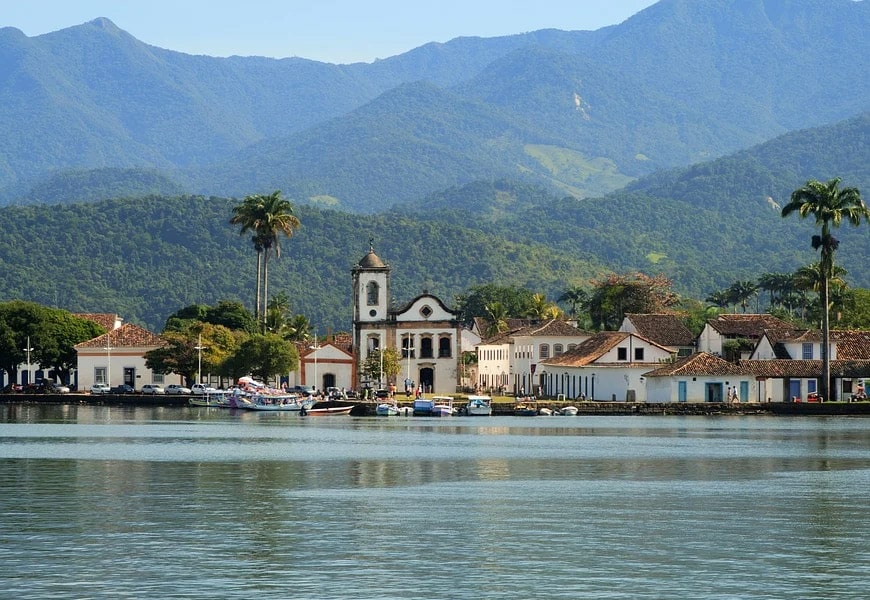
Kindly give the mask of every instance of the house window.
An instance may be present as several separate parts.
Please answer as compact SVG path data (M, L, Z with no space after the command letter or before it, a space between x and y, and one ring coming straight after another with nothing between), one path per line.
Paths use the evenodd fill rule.
M802 358L805 360L809 360L813 359L813 343L802 343Z
M554 356L556 356L560 355L564 352L563 345L561 344L554 344L553 349Z
M637 361L643 361L644 359L644 348L640 347L642 348L635 348L634 351L634 360Z
M625 347L621 347L617 348L617 360L622 361L627 361L628 359L628 349Z
M367 284L367 305L372 306L378 304L379 289L379 285L375 282L372 281Z
M163 384L165 378L163 373L157 372L153 372L152 375L152 383L161 384Z
M105 367L96 367L94 373L94 383L101 384L108 384L107 377L107 371Z
M425 337L421 339L421 358L433 358L433 345L431 337Z
M549 351L550 349L548 344L541 344L539 347L539 359L542 360L549 358Z
M438 358L450 358L452 355L452 349L451 338L447 337L440 337L439 340Z

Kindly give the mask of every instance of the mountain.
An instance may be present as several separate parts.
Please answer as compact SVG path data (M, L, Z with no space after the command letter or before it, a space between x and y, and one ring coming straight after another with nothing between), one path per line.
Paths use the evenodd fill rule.
M713 161L643 177L626 189L601 197L578 200L530 183L504 180L478 181L451 188L378 214L358 215L305 204L295 208L302 224L294 238L282 241L282 256L270 263L270 292L287 292L294 313L306 314L317 327L345 331L350 325L350 269L365 253L372 237L379 256L393 267L393 294L398 304L428 290L451 304L454 296L485 282L525 287L555 299L570 285L587 285L589 280L606 273L639 271L670 276L678 293L701 299L739 279L755 279L767 272L789 272L818 259L809 242L815 232L812 222L781 218L778 206L808 179L844 175L843 185L870 189L870 112L830 126L789 133L763 144ZM130 321L160 331L167 316L185 306L234 299L253 305L255 256L249 240L227 223L238 200L205 196L148 197L51 206L44 204L0 207L0 216L9 226L0 238L0 300L20 298L81 312L117 312ZM870 287L868 224L856 229L845 224L836 235L841 242L836 261L848 270L847 280L851 286Z
M333 65L300 59L218 58L185 55L143 44L105 19L30 39L11 27L0 31L0 131L0 197L8 203L35 196L27 190L59 171L116 168L158 169L176 185L201 194L236 195L281 189L299 203L318 202L343 210L371 212L477 179L509 176L579 197L602 195L653 171L709 160L787 132L849 118L869 109L870 3L847 0L663 0L619 25L592 32L543 31L492 39L460 38L445 44L429 44L399 56L369 64Z

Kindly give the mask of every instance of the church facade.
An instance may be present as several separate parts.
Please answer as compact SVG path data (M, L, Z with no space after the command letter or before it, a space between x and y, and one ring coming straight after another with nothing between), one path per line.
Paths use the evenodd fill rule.
M400 373L389 381L369 381L359 375L358 387L384 387L394 383L399 392L421 386L425 394L449 394L457 392L459 369L461 362L461 327L457 313L451 310L437 297L425 292L401 307L391 307L390 278L391 269L371 249L352 270L353 296L353 345L356 364L361 365L371 353L381 349L395 348L401 360Z

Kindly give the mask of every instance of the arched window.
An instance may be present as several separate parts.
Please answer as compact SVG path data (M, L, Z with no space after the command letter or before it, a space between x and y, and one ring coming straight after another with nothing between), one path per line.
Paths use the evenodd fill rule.
M548 344L540 344L539 349L539 359L542 360L546 359L550 357L550 348Z
M433 345L431 337L422 337L420 341L421 343L421 350L420 354L421 358L433 358Z
M451 338L447 337L441 337L439 340L438 358L450 358L452 355L452 349Z
M563 346L562 344L554 344L553 351L555 356L561 355L564 351Z
M372 281L367 284L367 305L371 306L378 304L379 291L379 286L377 282Z

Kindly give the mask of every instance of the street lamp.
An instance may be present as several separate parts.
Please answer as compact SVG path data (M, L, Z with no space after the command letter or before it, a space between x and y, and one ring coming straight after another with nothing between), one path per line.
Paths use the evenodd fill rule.
M27 360L27 364L28 384L32 383L31 366L31 353L34 349L31 347L30 336L27 336L27 341L26 348L22 349L26 352Z
M201 371L202 355L202 351L205 347L202 345L201 336L201 332L198 337L198 345L194 347L198 352L198 366L197 375L196 379L197 383L201 383Z

